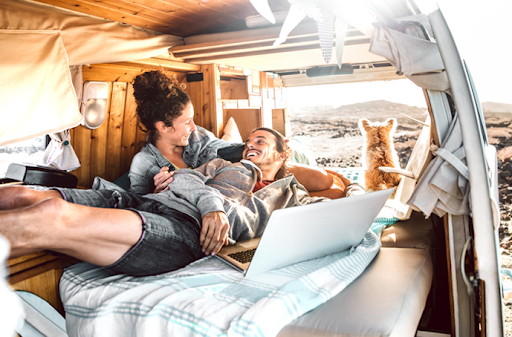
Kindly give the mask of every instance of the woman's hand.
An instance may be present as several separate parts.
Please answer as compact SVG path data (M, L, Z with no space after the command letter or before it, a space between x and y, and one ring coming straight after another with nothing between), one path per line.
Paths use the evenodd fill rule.
M168 172L169 168L165 166L161 168L159 173L157 173L154 177L154 182L155 188L154 193L159 193L161 192L169 189L168 184L172 182L173 181L173 177L174 171Z
M200 235L200 243L202 246L202 251L207 255L214 255L218 253L223 246L228 244L229 221L225 213L220 211L207 213L202 220L202 227Z

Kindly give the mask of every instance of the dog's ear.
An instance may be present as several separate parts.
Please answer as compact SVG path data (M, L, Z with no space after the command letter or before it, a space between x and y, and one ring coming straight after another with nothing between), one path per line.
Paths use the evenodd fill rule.
M365 118L363 118L359 120L359 127L361 131L368 132L368 131L370 128L370 121Z
M384 123L387 131L391 133L395 131L397 125L397 121L396 118L388 118Z

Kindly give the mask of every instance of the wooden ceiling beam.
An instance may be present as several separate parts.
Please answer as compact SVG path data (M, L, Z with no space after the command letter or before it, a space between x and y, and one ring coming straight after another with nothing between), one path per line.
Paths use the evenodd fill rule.
M127 62L122 62L112 63L115 65L121 65L137 67L145 67L162 68L168 70L182 72L195 72L200 71L201 67L202 66L193 64L161 59L149 58L151 59L145 59Z

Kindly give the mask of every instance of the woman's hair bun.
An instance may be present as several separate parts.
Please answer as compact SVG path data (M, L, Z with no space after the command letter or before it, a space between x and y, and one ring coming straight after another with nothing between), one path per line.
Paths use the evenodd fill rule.
M185 106L190 103L190 97L183 91L187 86L184 84L180 84L175 74L170 78L160 71L149 71L135 77L133 81L134 97L137 104L137 115L139 120L149 132L149 140L153 143L158 136L155 125L158 121L162 121L168 126L172 126L173 120L181 115Z
M149 71L137 76L134 80L133 84L134 90L134 96L138 104L148 101L157 102L167 98L170 93L173 86L172 80L160 71Z

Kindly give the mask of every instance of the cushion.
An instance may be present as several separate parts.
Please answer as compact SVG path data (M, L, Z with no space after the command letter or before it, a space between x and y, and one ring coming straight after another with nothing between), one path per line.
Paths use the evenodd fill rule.
M426 250L418 249L394 248L381 248L380 252L364 273L339 294L319 307L291 322L279 332L278 337L299 336L337 336L341 337L354 336L414 336L423 312L432 281L433 269L430 255Z
M313 154L308 147L304 144L298 139L294 137L288 138L288 145L292 152L293 160L298 163L307 165L317 167L317 163L315 158Z
M424 218L422 214L418 212L412 212L410 220L404 221L399 221L385 228L381 236L382 247L409 248L424 249L430 251L434 237L434 230L431 221Z
M243 143L243 141L236 123L233 117L230 117L224 128L222 139L229 142L239 143Z

